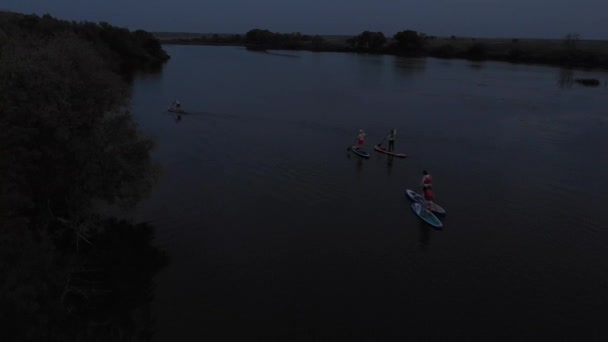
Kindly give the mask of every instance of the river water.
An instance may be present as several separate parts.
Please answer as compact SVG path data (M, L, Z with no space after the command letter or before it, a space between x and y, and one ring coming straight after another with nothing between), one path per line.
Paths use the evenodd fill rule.
M158 275L154 300L155 340L337 340L388 340L399 337L489 338L576 334L605 335L598 324L605 322L608 299L608 100L607 73L562 70L551 67L457 60L407 59L389 56L301 52L254 53L238 47L166 46L172 58L161 73L136 80L131 108L142 131L158 141L154 156L163 172L150 197L138 206L135 216L156 226L157 244L168 252L172 263ZM418 189L423 168L433 175L436 201L447 210L443 231L426 226L411 210L404 189ZM396 150L409 158L393 160L370 149L394 127L398 132ZM346 151L363 128L371 158L364 160ZM590 89L571 83L577 77L601 78L602 86ZM164 110L177 97L189 113L178 118Z

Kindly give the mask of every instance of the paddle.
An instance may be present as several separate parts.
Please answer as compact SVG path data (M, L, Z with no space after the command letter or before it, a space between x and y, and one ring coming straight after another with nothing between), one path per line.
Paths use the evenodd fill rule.
M356 139L354 144L348 147L347 146L347 151L350 151L351 150L353 146L357 145L358 141L358 139Z
M386 135L385 135L381 142L375 145L376 146L381 146L381 145L386 139L388 134ZM389 133L390 135L390 130Z

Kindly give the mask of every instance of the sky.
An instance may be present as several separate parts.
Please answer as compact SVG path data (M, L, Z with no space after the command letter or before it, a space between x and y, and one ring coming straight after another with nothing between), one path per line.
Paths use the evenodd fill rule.
M243 33L253 28L260 28L278 32L301 32L306 34L349 35L358 34L365 30L382 32L388 35L407 29L423 32L429 35L510 38L562 38L569 33L579 33L582 39L608 39L608 0L146 0L0 0L0 9L30 14L49 14L57 18L80 21L105 21L117 26L150 31L216 33Z

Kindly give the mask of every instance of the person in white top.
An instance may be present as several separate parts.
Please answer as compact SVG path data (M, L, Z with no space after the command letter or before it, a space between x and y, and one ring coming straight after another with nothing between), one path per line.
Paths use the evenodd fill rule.
M388 148L389 153L394 151L394 148L396 137L397 132L396 129L392 129L387 137L389 145Z

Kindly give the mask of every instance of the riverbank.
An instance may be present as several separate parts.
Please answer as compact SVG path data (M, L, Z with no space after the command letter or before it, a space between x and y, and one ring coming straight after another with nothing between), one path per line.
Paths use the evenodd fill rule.
M592 40L583 40L575 35L569 35L562 39L501 39L458 37L435 37L412 31L403 31L388 39L380 32L365 32L356 36L311 36L298 33L286 34L274 33L264 30L251 30L246 35L234 34L159 33L153 33L162 44L171 45L191 45L242 46L256 50L300 50L320 52L333 52L364 53L457 59L506 61L514 63L539 64L567 67L608 69L608 41Z
M105 23L71 22L44 16L0 12L0 225L0 319L4 324L0 337L1 341L103 341L132 340L153 334L155 324L149 317L154 279L158 271L168 264L168 255L154 244L154 226L113 217L100 208L132 208L151 191L157 178L159 168L151 155L155 141L140 131L130 109L134 75L160 66L170 58L155 38L144 30L133 31Z

